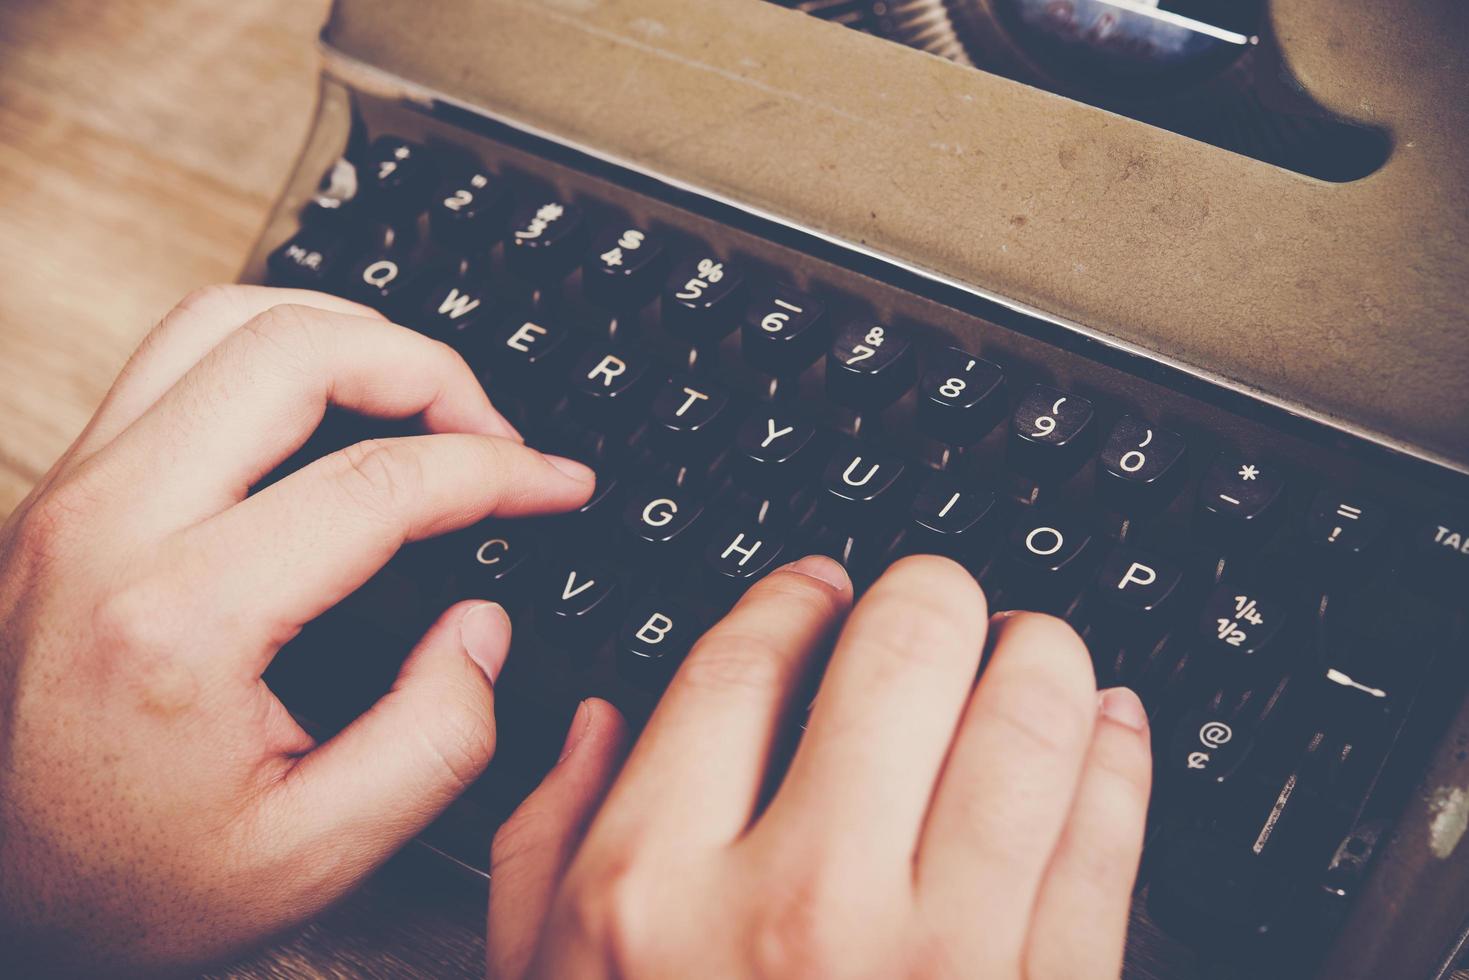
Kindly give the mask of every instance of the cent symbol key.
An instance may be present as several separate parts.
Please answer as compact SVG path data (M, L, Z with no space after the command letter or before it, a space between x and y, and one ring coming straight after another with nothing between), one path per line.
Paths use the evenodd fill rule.
M1093 441L1094 407L1088 399L1041 384L1034 384L1027 391L1011 417L1009 459L1014 468L1038 480L1062 480L1070 476L1090 454Z

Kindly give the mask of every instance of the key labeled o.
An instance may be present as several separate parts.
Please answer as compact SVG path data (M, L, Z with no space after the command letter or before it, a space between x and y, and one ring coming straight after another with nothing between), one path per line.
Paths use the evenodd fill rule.
M1064 538L1060 531L1054 528L1042 526L1032 529L1025 538L1025 547L1032 553L1041 557L1046 557L1056 554L1062 547L1064 543ZM1052 546L1048 549L1043 549L1037 545L1037 538L1049 534L1053 540Z

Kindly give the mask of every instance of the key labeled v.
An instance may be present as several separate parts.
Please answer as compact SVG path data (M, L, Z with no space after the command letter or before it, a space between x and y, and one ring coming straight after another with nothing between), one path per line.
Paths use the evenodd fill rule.
M595 579L589 579L580 585L575 585L576 579L576 572L573 568L569 573L562 595L563 601L568 601L578 595L595 585Z

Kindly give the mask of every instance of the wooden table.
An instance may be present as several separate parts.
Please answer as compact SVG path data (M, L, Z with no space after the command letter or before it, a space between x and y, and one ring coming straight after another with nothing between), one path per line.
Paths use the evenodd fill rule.
M149 327L191 287L235 278L304 137L315 102L317 66L314 38L326 14L327 0L256 0L238 5L205 0L8 0L0 3L0 267L5 271L0 296L0 515L7 515L82 428L126 358ZM214 975L247 977L362 976L483 977L483 895L434 878L402 859L339 908L259 956Z

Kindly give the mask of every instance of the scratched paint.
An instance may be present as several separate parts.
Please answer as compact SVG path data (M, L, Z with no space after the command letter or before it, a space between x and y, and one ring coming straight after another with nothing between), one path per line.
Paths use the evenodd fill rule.
M1455 849L1469 827L1469 795L1462 787L1439 787L1430 801L1431 820L1429 827L1429 847L1434 856L1441 860L1447 859Z

